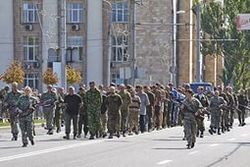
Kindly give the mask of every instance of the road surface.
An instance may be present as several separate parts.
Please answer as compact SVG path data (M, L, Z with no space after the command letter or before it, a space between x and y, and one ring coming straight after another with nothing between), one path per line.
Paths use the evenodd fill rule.
M62 139L63 133L55 134L51 136L46 135L46 131L41 128L36 129L38 134L35 138L35 146L30 145L26 148L21 147L22 143L19 137L19 141L10 141L11 136L8 129L0 129L0 167L75 167L169 167L250 167L250 119L247 119L247 125L243 127L238 127L236 121L232 130L222 135L211 135L206 131L204 139L198 138L195 148L188 150L186 147L186 141L182 141L183 135L183 127L177 127L146 133L136 136L122 137L119 139L102 139L94 140L80 139L67 141ZM206 122L207 127L210 122Z

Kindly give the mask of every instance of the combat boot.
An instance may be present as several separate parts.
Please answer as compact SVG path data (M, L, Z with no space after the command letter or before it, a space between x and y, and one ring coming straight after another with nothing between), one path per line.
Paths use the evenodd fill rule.
M28 144L27 143L23 143L22 147L27 147Z
M204 136L204 131L201 131L200 138L203 138Z
M120 138L120 132L117 132L117 138Z
M113 134L111 132L108 138L110 139L113 139Z
M94 139L94 135L91 135L89 139L92 140Z
M127 132L123 131L123 137L126 137L126 133Z
M213 135L213 131L214 130L210 129L208 130L211 135Z
M197 130L196 137L199 137L199 130Z
M191 148L194 148L195 144L194 141L191 145Z
M221 135L220 130L220 128L218 128L217 134L220 135Z
M35 144L33 138L31 141L30 139L31 145L34 145Z
M69 140L70 139L69 134L66 134L66 136L63 136L63 139Z

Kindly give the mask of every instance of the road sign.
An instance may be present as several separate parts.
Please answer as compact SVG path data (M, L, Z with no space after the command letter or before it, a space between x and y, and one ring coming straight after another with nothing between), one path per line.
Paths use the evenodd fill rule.
M250 30L250 14L239 14L237 17L237 30L241 31L244 30Z

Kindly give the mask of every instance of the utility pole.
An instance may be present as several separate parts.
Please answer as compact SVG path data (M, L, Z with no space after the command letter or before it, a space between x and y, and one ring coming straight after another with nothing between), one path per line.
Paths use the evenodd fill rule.
M135 4L136 4L135 0L130 0L130 45L129 49L130 47L129 55L130 53L132 63L131 64L131 84L134 85L135 83L135 58L136 60L135 49L136 49L135 46Z
M61 85L65 90L67 89L66 74L66 46L67 48L66 39L66 0L59 0L60 12L59 11L60 16L59 29L58 28L59 34L59 44L61 60L61 75L60 77L61 81Z
M200 52L200 47L201 49L200 42L200 23L201 19L200 12L200 4L198 3L196 7L197 15L197 39L196 46L197 44L196 64L196 80L197 82L201 82L202 80L202 58Z
M176 79L177 81L176 75L177 69L176 71L177 61L176 63L177 59L177 43L176 39L177 35L177 11L176 0L173 0L172 3L173 11L172 9L173 13L172 24L174 25L172 26L173 32L173 37L172 35L173 41L173 48L172 63L172 67L170 73L171 71L171 81L174 85L176 88L177 84Z

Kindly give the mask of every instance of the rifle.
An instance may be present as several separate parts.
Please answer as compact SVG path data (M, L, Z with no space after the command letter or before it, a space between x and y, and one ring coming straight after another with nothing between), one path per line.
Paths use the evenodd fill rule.
M223 104L222 109L231 110L231 109L241 112L241 110L236 107L233 106L233 107L228 106L224 105Z
M248 110L250 110L250 108L247 106L239 104L239 106L243 107Z

